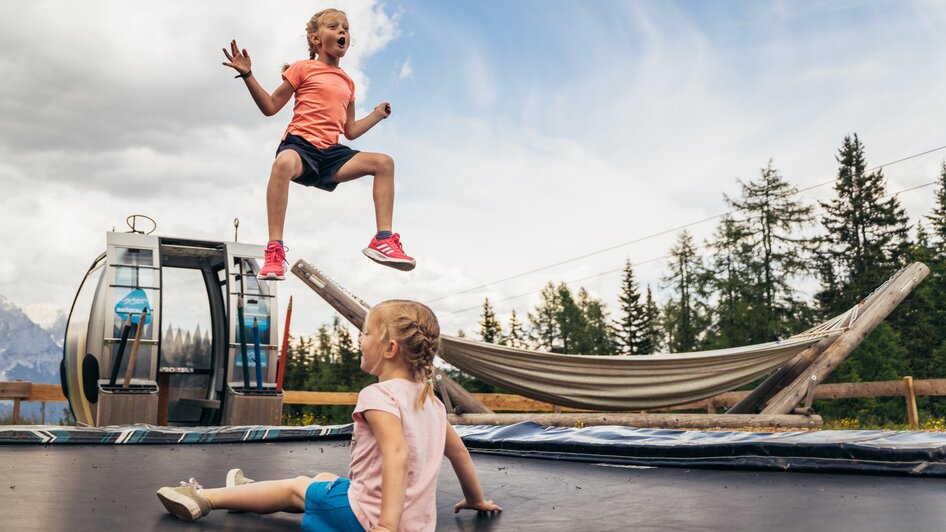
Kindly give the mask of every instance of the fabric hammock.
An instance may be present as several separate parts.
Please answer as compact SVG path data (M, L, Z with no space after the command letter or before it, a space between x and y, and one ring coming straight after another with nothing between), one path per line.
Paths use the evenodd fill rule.
M510 392L557 405L577 408L614 411L662 408L696 401L738 388L768 374L823 338L840 334L857 317L857 306L849 311L797 335L781 341L719 350L673 354L635 355L631 356L558 354L541 351L513 348L444 335L441 358L469 375ZM292 270L316 292L357 327L362 326L369 307L366 303L343 289L323 273L301 259Z

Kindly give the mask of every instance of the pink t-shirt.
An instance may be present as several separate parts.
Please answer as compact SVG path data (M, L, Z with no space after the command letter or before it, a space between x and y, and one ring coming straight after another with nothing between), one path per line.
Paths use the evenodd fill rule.
M315 60L304 60L292 64L282 75L283 79L293 85L295 98L293 117L284 135L290 133L304 138L316 147L323 148L338 144L339 135L344 134L344 127L347 120L347 110L349 103L354 102L354 84L350 77L341 69Z
M353 415L354 425L351 448L350 485L348 496L353 512L365 530L371 530L378 522L381 510L382 474L382 457L380 448L363 414L366 410L377 410L390 413L401 419L408 452L407 480L405 501L399 527L400 531L434 531L436 524L436 486L444 453L447 424L445 408L439 399L428 400L420 410L413 406L424 384L397 378L373 384L361 390Z

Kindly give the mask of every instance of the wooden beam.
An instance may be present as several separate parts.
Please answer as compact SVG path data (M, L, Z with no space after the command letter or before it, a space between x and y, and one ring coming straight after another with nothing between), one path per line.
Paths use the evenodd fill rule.
M324 392L302 391L295 391L285 390L284 395L283 404L312 405L355 405L357 401L357 392Z
M703 428L813 428L821 426L823 422L820 416L741 414L638 414L613 413L564 413L560 414L478 414L448 415L448 419L452 424L485 425L508 425L525 421L532 421L548 426L580 427L606 425L620 425L644 428L671 428L675 429L690 428L694 429Z
M763 414L788 414L795 408L804 395L811 379L823 382L831 373L912 291L929 273L929 269L925 264L917 262L912 264L896 275L877 296L866 311L857 318L848 330L841 334L833 344L812 364L791 383L773 397L762 411Z
M34 402L66 402L67 398L63 394L61 386L57 384L51 384L33 383L30 389L29 397L24 400Z
M441 389L448 393L453 404L453 412L458 414L467 413L479 413L490 414L494 412L487 407L461 386L453 380L442 370L438 368L435 371L435 377L440 381Z
M916 396L914 386L914 382L912 376L906 376L903 378L904 394L906 401L907 415L909 423L914 430L919 430L919 420L916 401Z
M730 414L739 414L756 413L773 396L786 386L792 382L820 356L825 350L837 340L838 336L834 335L823 339L801 352L787 363L779 368L769 377L737 403L726 411Z
M359 329L363 327L367 312L367 305L340 289L320 271L312 265L303 260L298 260L292 267L291 271L311 289L319 295L337 311Z
M23 400L28 399L32 385L31 382L16 381L14 382L0 382L0 400Z

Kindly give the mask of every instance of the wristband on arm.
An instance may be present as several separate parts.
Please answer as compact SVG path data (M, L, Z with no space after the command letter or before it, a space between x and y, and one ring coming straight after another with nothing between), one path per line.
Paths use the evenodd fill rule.
M245 74L239 74L234 77L236 78L241 78L245 79L252 75L252 70L248 70Z

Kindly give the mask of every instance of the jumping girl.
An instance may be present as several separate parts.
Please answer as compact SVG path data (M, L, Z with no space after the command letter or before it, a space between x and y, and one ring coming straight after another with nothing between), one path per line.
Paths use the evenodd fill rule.
M369 175L374 176L373 193L377 232L362 253L381 264L405 271L415 268L415 261L403 251L398 233L392 233L394 190L394 164L392 158L385 154L360 152L338 143L340 133L350 140L358 138L392 113L390 103L383 102L364 118L355 120L355 92L353 80L338 66L351 44L347 15L336 9L326 9L315 14L306 25L309 59L284 66L282 84L270 95L252 74L250 57L246 49L240 49L235 40L231 41L230 50L222 49L228 61L222 64L233 68L244 81L254 101L265 116L274 116L294 96L293 117L277 149L267 188L267 207L269 240L265 252L265 263L257 276L262 280L285 280L285 250L283 234L290 181L332 192L340 183Z
M449 458L465 497L454 506L454 510L502 511L501 507L484 497L468 450L447 420L444 405L434 396L432 386L433 360L440 350L440 333L437 319L428 307L414 301L392 300L377 305L369 312L361 337L361 370L378 377L380 381L361 390L353 415L354 422L349 479L322 472L313 478L302 476L293 479L259 482L246 479L240 469L230 470L225 488L204 489L192 479L178 487L163 487L156 494L168 511L181 519L194 521L217 509L265 513L284 511L305 513L302 523L303 530L429 531L436 527L436 485L443 456Z

